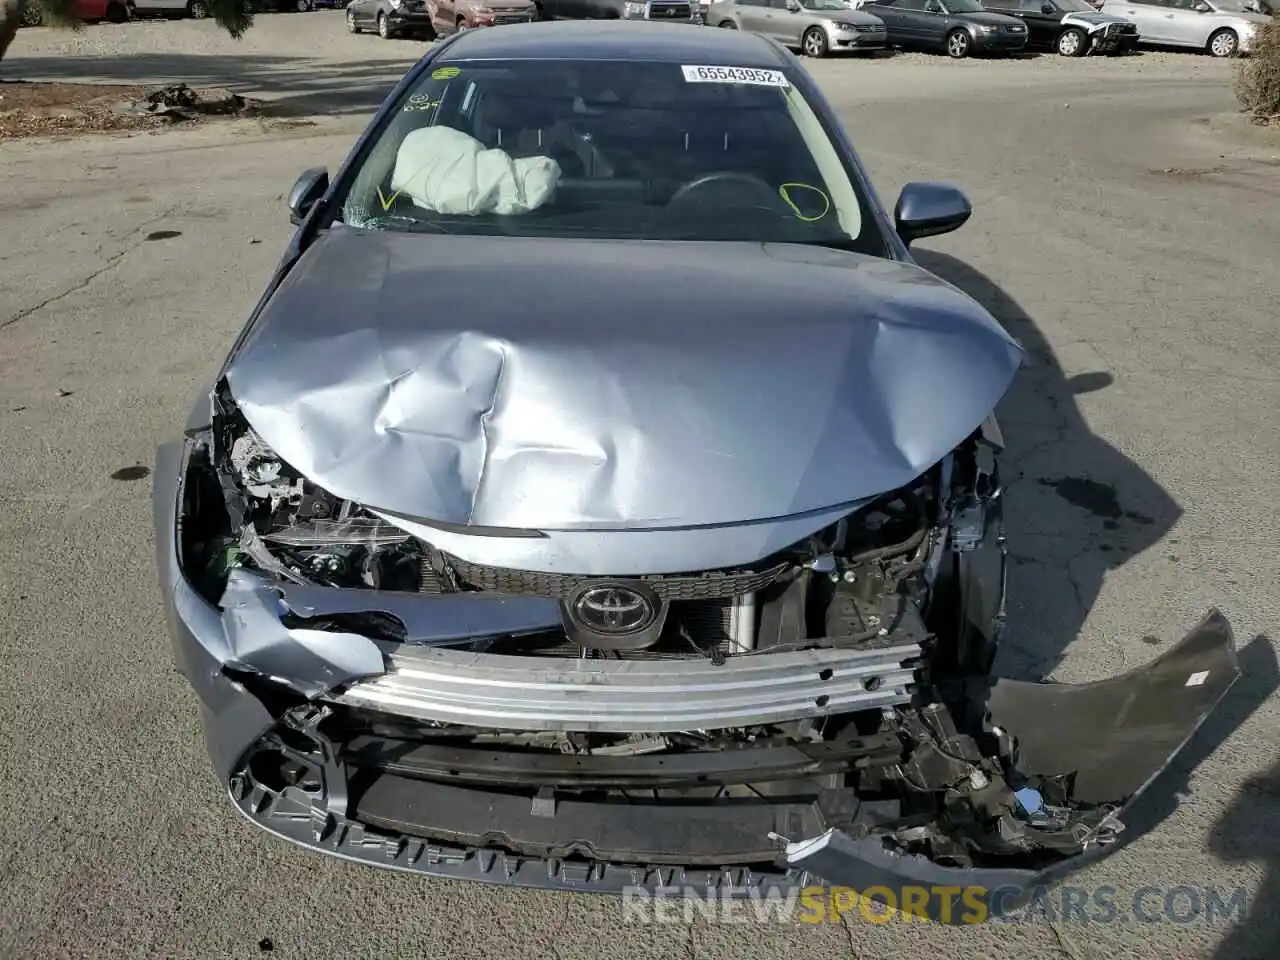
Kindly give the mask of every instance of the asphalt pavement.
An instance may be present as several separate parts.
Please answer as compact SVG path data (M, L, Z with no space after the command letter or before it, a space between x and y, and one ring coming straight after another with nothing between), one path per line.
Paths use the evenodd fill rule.
M156 134L0 144L0 783L0 956L19 958L439 957L784 958L853 957L1263 958L1275 955L1280 870L1280 716L1274 648L1280 574L1278 488L1280 385L1280 143L1231 118L1230 65L1190 54L960 63L920 56L814 65L887 203L909 179L950 179L968 190L977 212L959 233L920 245L919 260L988 305L1028 348L1031 361L1001 409L1012 453L1007 525L1015 560L1005 671L1078 682L1143 665L1218 605L1233 621L1247 674L1192 749L1204 761L1182 780L1183 801L1150 832L1071 883L1115 892L1119 916L1090 924L1059 908L1020 922L962 929L912 923L868 923L852 913L836 924L627 923L616 899L498 889L381 872L320 857L255 831L237 817L207 770L192 696L172 669L153 568L147 467L157 444L176 435L194 393L218 362L262 288L291 230L282 197L302 167L340 161L374 105L422 46L345 35L339 13L263 17L238 46L204 22L132 24L67 34L25 30L5 62L5 77L218 82L285 101L304 121L240 121ZM1252 909L1234 926L1192 914L1188 890L1227 901L1240 889ZM1141 888L1150 888L1143 917L1123 908Z

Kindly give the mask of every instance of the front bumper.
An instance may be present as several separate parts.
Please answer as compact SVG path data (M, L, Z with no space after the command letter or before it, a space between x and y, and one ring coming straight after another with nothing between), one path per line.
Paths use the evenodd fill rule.
M393 30L425 30L433 26L432 14L426 9L408 9L402 7L391 9L388 14L388 23Z
M1126 53L1133 51L1137 47L1139 36L1136 32L1125 33L1108 29L1103 29L1090 34L1089 40L1091 45L1090 52L1100 54Z
M1025 49L1028 42L1028 37L1027 33L1014 34L1001 32L991 33L973 33L973 50L978 53L1008 53L1017 52Z
M620 18L627 20L650 20L656 22L702 25L704 21L703 12L696 3L689 5L647 2L631 2L625 3Z
M545 675L500 678L487 692L464 661L432 656L408 663L362 636L280 628L281 606L265 605L254 588L225 599L226 613L203 598L183 576L175 543L184 454L181 444L161 448L154 477L157 562L177 665L198 695L206 744L214 770L241 814L266 831L319 852L397 870L522 886L614 893L672 887L732 895L792 889L824 882L865 890L876 885L902 904L909 889L945 887L986 892L990 916L1018 905L1009 889L1030 890L1108 852L1124 819L1239 676L1229 624L1215 611L1156 662L1117 678L1079 686L994 681L987 700L992 720L1020 740L1022 772L1050 775L1076 771L1075 799L1085 802L1123 802L1117 814L1080 855L1043 870L953 868L898 853L832 823L872 825L878 816L874 803L863 803L851 821L849 809L834 810L826 793L800 803L787 794L737 807L694 803L669 806L556 798L556 787L581 782L685 782L692 763L709 787L832 775L886 749L873 735L844 743L652 757L538 759L521 767L518 754L477 757L348 731L335 721L373 705L379 716L413 715L415 699L436 688L433 715L447 706L465 717L518 708L516 723L536 725L539 704L548 725L562 711L589 719L602 692ZM753 666L682 700L654 708L671 690L651 692L664 681L654 664L629 663L633 693L627 728L674 729L737 703L743 717L787 716L789 697L805 671L846 690L843 710L874 706L860 697L895 686L887 674L868 691L866 664L854 659L806 666L789 682L785 666L762 687L752 685ZM891 635L879 653L905 670L913 645ZM532 627L537 615L522 606L504 613L507 628ZM927 916L958 922L961 914L931 896ZM294 613L322 613L323 599L293 596ZM451 615L448 630L466 630L468 618ZM282 763L295 763L302 772L281 778Z
M853 31L834 28L828 29L828 36L829 44L832 49L855 50L878 50L886 48L888 42L887 31L883 29L876 31Z

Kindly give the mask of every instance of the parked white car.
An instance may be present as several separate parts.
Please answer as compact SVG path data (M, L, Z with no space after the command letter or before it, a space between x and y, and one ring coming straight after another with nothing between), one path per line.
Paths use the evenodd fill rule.
M1201 49L1216 57L1228 57L1252 51L1258 30L1270 21L1270 17L1248 10L1249 0L1104 0L1102 8L1105 12L1119 15L1137 24L1141 44L1177 46Z

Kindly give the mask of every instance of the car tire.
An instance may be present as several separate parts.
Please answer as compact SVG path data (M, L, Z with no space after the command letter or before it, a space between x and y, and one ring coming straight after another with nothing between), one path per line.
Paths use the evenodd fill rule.
M313 8L311 0L295 0L295 10L301 13L310 12Z
M965 29L954 29L946 36L945 45L946 52L951 58L960 59L968 57L972 50L972 38Z
M209 10L206 0L190 0L187 6L187 12L190 17L197 20L206 19L209 15Z
M129 12L126 6L120 2L112 2L108 6L105 12L105 17L106 21L112 24L119 24L125 22L129 17Z
M803 53L807 56L815 58L822 58L828 56L829 46L825 31L818 27L812 27L803 34L801 42Z
M1229 28L1223 28L1213 33L1209 38L1207 45L1208 53L1217 58L1227 58L1237 55L1239 48L1239 38L1235 31Z
M346 8L346 21L348 32L352 34L358 34L361 32L356 20L355 12L350 8Z
M1077 28L1070 28L1059 34L1055 44L1056 51L1060 56L1075 57L1084 56L1089 50L1089 41L1084 31Z
M385 12L379 12L377 16L377 32L380 38L385 39L391 39L393 35Z
M464 17L457 17L455 24L455 29L457 33L465 32L470 29Z
M719 28L734 30L738 29L737 23L730 19L726 19L718 24Z

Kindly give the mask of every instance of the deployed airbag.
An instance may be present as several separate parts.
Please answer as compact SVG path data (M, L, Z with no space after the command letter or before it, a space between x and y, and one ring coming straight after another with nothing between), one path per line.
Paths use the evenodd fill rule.
M513 158L501 149L486 149L481 142L462 132L446 126L432 126L418 129L408 134L399 147L391 182L392 190L407 196L419 207L445 214L470 215L493 213L505 215L526 213L543 205L553 196L561 171L556 160L545 156Z

